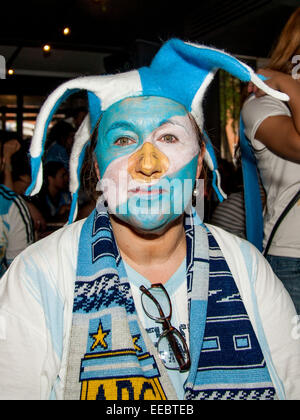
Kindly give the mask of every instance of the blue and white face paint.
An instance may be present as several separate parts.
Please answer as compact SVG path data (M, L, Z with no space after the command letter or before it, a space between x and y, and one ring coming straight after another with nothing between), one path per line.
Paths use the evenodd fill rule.
M195 128L186 110L181 104L166 98L150 96L126 99L113 105L103 114L99 127L99 136L95 152L100 171L101 183L104 198L107 202L109 212L125 222L142 231L155 232L159 231L182 214L190 202L197 171L200 148L199 141Z

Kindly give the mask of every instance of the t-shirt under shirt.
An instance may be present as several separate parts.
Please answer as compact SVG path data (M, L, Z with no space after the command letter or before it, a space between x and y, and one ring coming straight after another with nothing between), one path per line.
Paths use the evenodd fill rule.
M172 313L171 324L180 331L189 346L188 320L187 291L186 275L186 259L184 259L181 265L171 277L164 285L164 286L168 293L172 304ZM124 262L131 288L137 312L143 326L154 344L156 345L162 331L162 327L160 323L156 322L147 316L141 304L141 296L142 292L138 289L142 284L147 288L151 287L150 281L144 277L130 266ZM171 381L176 391L178 397L181 401L184 396L184 390L183 386L188 376L188 372L179 372L179 370L173 370L167 369Z
M276 155L268 149L265 145L255 138L256 132L262 122L267 118L273 116L286 116L291 117L291 112L285 103L266 94L265 96L258 98L251 96L245 103L242 110L242 115L245 126L245 133L253 146L262 182L267 194L267 204L264 219L264 246L265 246L274 225L282 212L292 198L300 188L300 164L295 163L284 159ZM297 204L291 209L280 225L273 239L269 252L272 255L300 258L300 199Z

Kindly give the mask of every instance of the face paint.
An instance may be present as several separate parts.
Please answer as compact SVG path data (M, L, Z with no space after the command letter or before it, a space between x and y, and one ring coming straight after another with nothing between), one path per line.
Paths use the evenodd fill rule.
M99 137L95 152L101 175L101 183L104 196L108 204L108 210L122 220L142 230L151 231L158 231L182 214L190 200L196 175L199 154L200 148L195 130L184 107L174 101L165 98L155 97L128 98L115 104L104 113L99 126Z

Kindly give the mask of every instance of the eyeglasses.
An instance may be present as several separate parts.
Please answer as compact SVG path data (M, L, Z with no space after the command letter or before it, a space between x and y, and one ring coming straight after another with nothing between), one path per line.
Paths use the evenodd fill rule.
M162 324L162 334L161 334L157 345L160 358L168 369L177 369L181 372L187 371L190 367L191 363L189 350L186 341L180 332L171 325L172 307L170 298L164 286L160 283L152 284L150 289L146 289L143 285L139 287L142 292L141 299L143 308L148 317Z

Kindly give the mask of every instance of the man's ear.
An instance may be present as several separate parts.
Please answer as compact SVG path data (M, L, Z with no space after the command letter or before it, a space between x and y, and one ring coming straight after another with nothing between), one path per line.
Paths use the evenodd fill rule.
M202 142L200 151L198 157L198 162L196 175L196 179L199 179L202 169L203 165L203 161L205 153L206 147L204 142Z
M96 159L94 161L94 165L98 181L99 179L100 181L100 171L98 163Z

